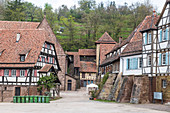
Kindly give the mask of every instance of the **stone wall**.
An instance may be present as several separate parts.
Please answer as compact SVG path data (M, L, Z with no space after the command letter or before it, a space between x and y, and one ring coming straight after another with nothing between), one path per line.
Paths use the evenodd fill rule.
M144 103L148 103L149 101L149 80L148 76L134 76L134 80L132 90L131 98L130 103L136 103L134 104Z
M72 86L71 91L76 91L76 79L67 75L66 76L66 89L65 89L67 92L68 88L68 80L71 80L72 81L71 85L72 84L71 88Z
M116 74L109 74L109 77L103 87L103 88L100 93L98 97L98 99L100 99L107 100L109 97L109 95L113 86L114 82L116 78Z

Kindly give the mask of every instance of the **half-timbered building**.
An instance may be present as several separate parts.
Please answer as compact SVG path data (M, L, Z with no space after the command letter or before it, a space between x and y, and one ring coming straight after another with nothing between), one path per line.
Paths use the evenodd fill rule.
M0 95L1 97L0 101L11 101L13 96L18 95L34 95L38 94L37 89L37 83L40 78L41 77L50 75L50 73L52 73L56 76L58 76L58 72L62 70L60 68L58 59L57 50L61 48L46 19L45 17L41 23L37 22L27 22L5 21L0 21L0 81L1 91ZM56 82L57 86L61 84L59 78ZM59 87L55 89L57 93L59 91Z

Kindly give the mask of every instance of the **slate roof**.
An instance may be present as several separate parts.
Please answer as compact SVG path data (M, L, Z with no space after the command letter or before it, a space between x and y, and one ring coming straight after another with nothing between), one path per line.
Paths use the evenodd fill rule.
M95 43L103 43L108 44L111 43L109 44L113 43L111 44L117 43L117 42L113 40L111 36L106 32L101 36L102 37L98 39Z
M95 72L96 73L97 72L96 67L96 63L92 62L90 62L80 61L80 70L78 71L83 72Z

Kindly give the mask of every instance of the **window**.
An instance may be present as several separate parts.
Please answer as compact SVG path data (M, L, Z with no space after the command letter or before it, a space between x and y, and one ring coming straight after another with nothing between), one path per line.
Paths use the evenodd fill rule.
M162 55L162 64L165 65L166 63L166 54L164 52Z
M45 57L40 57L42 58L42 62L45 62Z
M16 70L13 69L11 72L11 76L14 77L16 77Z
M47 44L47 49L50 49L50 44Z
M82 78L85 78L85 73L82 73Z
M20 77L24 77L25 75L25 70L20 70Z
M142 58L143 57L139 58L139 68L142 68L143 62Z
M48 57L50 58L49 63L53 63L53 58L52 57Z
M89 73L89 76L91 76L91 73Z
M151 66L151 55L149 55L148 58L148 66Z
M20 61L23 62L25 61L25 55L20 55Z
M166 88L167 84L167 80L162 80L162 88Z
M4 71L4 76L9 76L9 71L10 70L6 69Z
M127 70L130 69L138 69L138 58L129 58L131 59L127 59Z
M148 44L151 44L152 42L151 32L150 34L149 32L148 40Z
M164 30L163 33L163 40L166 40L166 30Z

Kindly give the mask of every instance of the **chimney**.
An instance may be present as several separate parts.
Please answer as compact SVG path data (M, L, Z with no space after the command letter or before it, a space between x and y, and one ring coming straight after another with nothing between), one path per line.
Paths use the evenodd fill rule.
M119 44L121 44L123 40L122 37L119 37Z
M156 17L157 15L156 11L155 10L154 8L153 12L153 16Z

